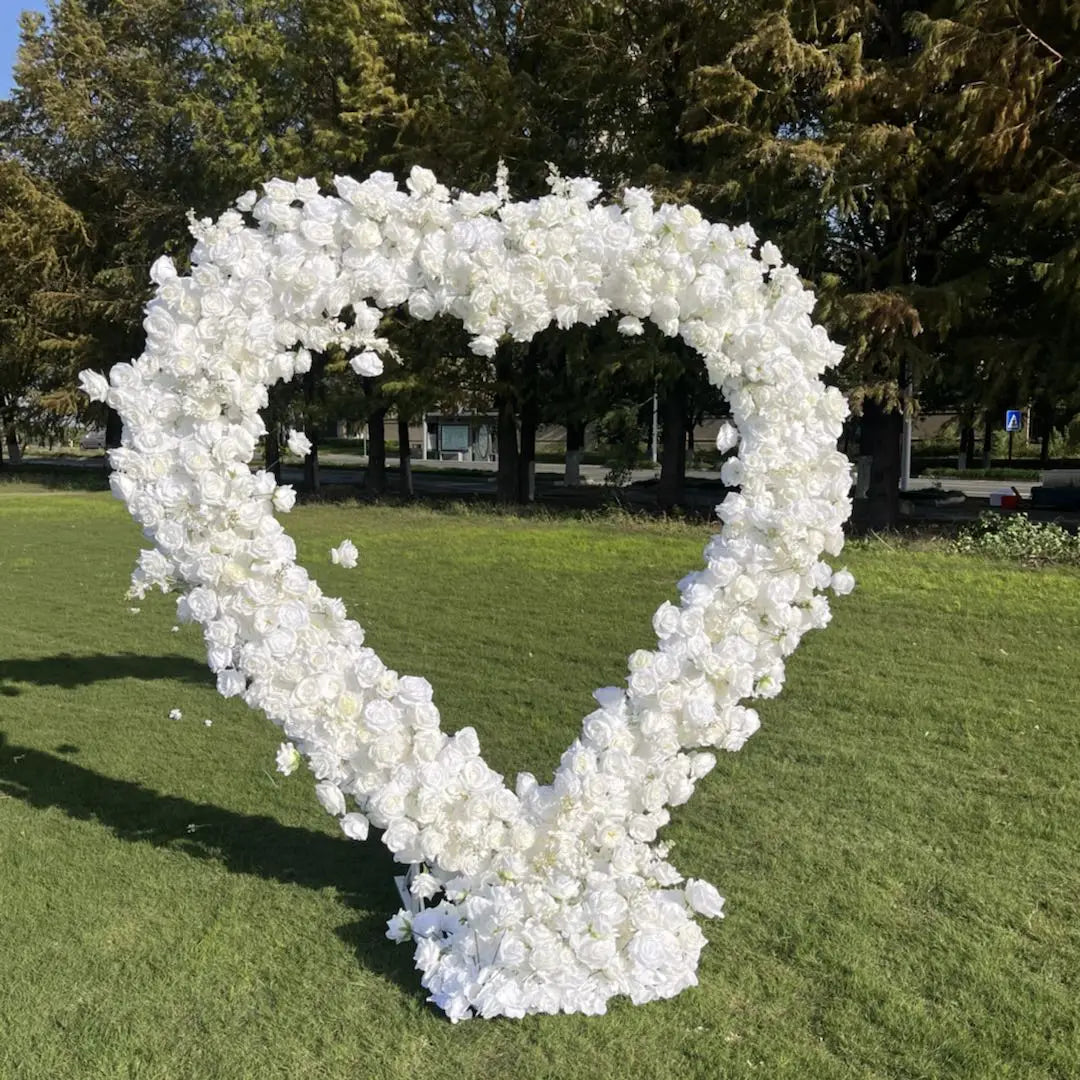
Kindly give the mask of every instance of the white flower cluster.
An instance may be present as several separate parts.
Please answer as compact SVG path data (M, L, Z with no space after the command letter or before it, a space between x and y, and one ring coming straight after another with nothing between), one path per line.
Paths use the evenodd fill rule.
M693 207L656 206L645 190L628 190L618 205L600 205L594 181L553 178L551 195L520 204L509 201L502 181L494 193L452 196L428 171L414 168L403 192L388 174L336 179L337 195L320 194L314 181L271 180L216 220L193 221L192 270L181 277L167 257L155 262L144 355L101 376L84 372L84 389L124 417L123 447L112 451L112 487L154 542L134 571L133 596L180 587L179 618L200 623L221 694L241 696L285 731L277 767L287 775L303 757L316 777L318 798L350 837L363 838L373 824L398 861L409 865L413 902L390 921L390 936L413 942L423 984L451 1019L565 1010L601 1014L612 995L627 995L636 1003L671 996L693 983L704 937L693 915L721 916L723 902L713 885L681 877L656 839L673 806L686 802L715 761L711 749L737 750L759 725L744 699L778 694L787 657L805 632L830 620L824 590L849 591L853 581L819 559L841 550L850 482L847 460L834 449L847 406L819 377L841 352L811 320L812 297L771 243L757 248L753 230L708 223ZM512 790L484 763L474 729L444 733L428 681L386 669L338 598L328 598L295 560L296 549L273 513L291 508L294 492L250 467L269 385L309 369L310 352L336 342L355 353L353 367L363 375L379 371L381 310L402 305L421 320L446 312L462 320L476 353L490 355L505 335L524 342L554 320L561 328L619 313L622 333L638 334L645 318L696 348L730 404L733 422L721 432L725 482L738 487L718 509L724 530L706 545L704 566L680 582L681 601L661 605L654 618L658 647L631 655L626 686L603 690L548 786L523 773ZM343 566L355 558L351 543L333 553Z

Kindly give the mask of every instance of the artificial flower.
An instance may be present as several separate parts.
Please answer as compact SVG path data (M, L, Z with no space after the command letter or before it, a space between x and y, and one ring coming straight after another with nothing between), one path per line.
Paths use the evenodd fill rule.
M738 751L761 723L748 701L780 692L786 660L805 632L829 623L827 591L849 593L854 578L822 560L841 552L851 469L836 447L847 405L820 377L842 352L811 319L815 299L769 242L759 248L753 228L709 223L693 207L658 206L644 189L627 189L617 205L601 204L596 182L552 175L549 195L511 202L503 169L492 192L454 196L426 170L415 169L404 190L387 173L335 180L336 192L320 193L314 179L270 180L216 220L192 218L191 271L182 275L167 256L154 262L143 356L80 379L87 394L123 417L122 446L112 450L110 486L153 542L133 572L131 598L178 588L180 620L200 623L219 691L264 712L285 734L275 762L287 776L306 758L320 802L350 838L363 839L373 824L397 860L414 868L408 906L390 920L388 937L413 943L422 984L450 1019L563 1011L597 1014L617 995L638 1003L671 996L694 984L704 937L695 918L722 916L724 899L709 882L682 879L658 836L715 762L715 750ZM657 643L630 656L625 683L603 689L548 785L523 772L510 790L482 758L475 730L446 733L428 682L387 669L338 599L326 596L296 562L296 547L273 514L290 510L295 495L252 464L270 386L310 370L313 352L339 347L363 377L382 371L380 319L391 308L424 320L448 314L462 322L474 354L491 357L504 340L526 341L552 323L565 327L613 316L622 334L643 333L645 319L696 350L732 413L717 435L729 491L717 511L723 528L707 543L701 565L679 582L679 600L661 604L652 620ZM330 552L335 564L356 565L356 547L348 539ZM287 447L301 457L312 448L303 432L290 431Z

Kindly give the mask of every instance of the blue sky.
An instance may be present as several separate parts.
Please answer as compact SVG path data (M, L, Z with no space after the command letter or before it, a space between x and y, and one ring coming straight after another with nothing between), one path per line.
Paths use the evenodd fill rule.
M46 0L0 0L0 98L8 97L11 87L12 71L19 40L19 28L18 23L19 15L22 10L33 10L45 12L47 8Z

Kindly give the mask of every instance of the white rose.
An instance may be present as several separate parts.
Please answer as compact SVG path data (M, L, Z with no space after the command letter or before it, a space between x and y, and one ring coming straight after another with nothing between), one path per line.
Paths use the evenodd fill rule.
M296 185L277 178L273 178L262 185L267 196L271 200L288 204L296 198Z
M406 740L401 734L396 732L374 739L367 749L371 761L380 768L389 768L398 764L405 759L408 747Z
M617 945L615 939L606 937L598 938L590 936L583 938L575 949L577 956L589 967L597 970L605 968L615 959L617 952Z
M334 816L343 815L346 811L346 805L344 796L339 787L327 779L317 784L315 788L316 795L323 808L330 814Z
M311 451L312 445L305 433L294 429L290 429L288 434L287 445L290 452L300 457L306 457Z
M351 812L345 814L340 820L341 827L346 836L354 840L362 841L367 838L369 831L369 822L366 816L358 812Z
M677 632L679 624L679 610L669 602L664 602L657 610L653 618L653 628L659 638L666 638Z
M627 947L627 955L634 964L650 973L659 973L678 964L683 954L677 938L669 931L661 929L640 930L632 937Z
M587 716L583 722L583 736L595 747L602 750L610 745L618 726L622 726L607 710L597 710Z
M420 289L410 295L408 303L409 312L412 317L427 321L433 318L438 312L438 305L430 292L425 289Z
M400 944L412 940L411 913L404 911L400 911L388 921L386 936L390 940Z
M410 892L413 896L423 900L429 900L442 890L442 883L430 873L423 872L416 875L410 883Z
M489 786L493 778L492 770L479 758L472 758L463 764L460 774L461 781L466 790L472 792L480 791Z
M193 618L203 624L210 622L216 616L219 606L217 596L210 588L200 587L191 591L186 598L187 608Z
M416 825L407 819L399 818L391 823L387 828L383 836L383 841L391 852L398 853L416 842L418 834Z
M406 187L415 195L419 196L431 194L437 187L437 180L433 172L419 166L413 166L406 182Z
M440 730L428 728L415 731L413 735L413 752L415 760L419 762L429 762L433 761L442 748L446 740L446 736Z
M433 689L427 679L417 676L402 676L398 683L398 697L403 704L416 705L430 703L433 696Z
M706 917L717 918L723 917L724 900L714 886L707 882L692 878L687 880L684 890L687 901L693 910Z
M223 646L217 646L211 645L207 651L207 662L212 672L218 672L232 665L233 659L233 652L231 648Z
M718 451L724 453L735 447L739 441L739 432L736 426L730 422L725 422L719 427L716 439L716 446Z
M93 401L104 401L109 393L109 381L100 373L89 370L80 371L79 377L80 389Z
M349 361L350 366L354 372L361 376L374 377L381 374L384 366L381 358L375 351L366 350L353 357Z
M327 222L308 220L304 220L301 226L301 231L305 238L317 245L324 246L332 244L334 239L334 230L333 225Z
M830 584L832 589L838 595L847 595L851 593L855 586L855 580L852 574L845 569L833 573Z
M289 512L295 504L296 498L296 493L291 485L282 485L277 487L272 497L273 507L280 512Z
M770 267L776 267L781 265L782 261L782 256L777 246L771 241L767 241L761 246L760 253L760 258L761 262Z
M223 697L230 697L242 694L246 687L246 679L243 673L235 669L226 669L217 674L217 690Z
M297 646L297 636L295 632L282 626L271 631L265 638L266 647L272 655L279 657L289 657L295 654ZM231 656L231 650L226 654Z
M351 540L345 539L338 547L330 549L330 557L333 564L340 565L346 569L356 568L358 558L358 550Z
M150 278L155 284L162 285L176 278L177 272L172 259L165 255L161 255L152 265L150 271Z
M279 746L275 759L277 771L286 776L292 775L300 763L300 755L292 742L283 742Z

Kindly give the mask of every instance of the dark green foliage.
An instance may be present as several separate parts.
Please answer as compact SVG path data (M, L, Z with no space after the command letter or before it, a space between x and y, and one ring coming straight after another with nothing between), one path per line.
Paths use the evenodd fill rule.
M12 100L0 105L0 158L15 161L78 215L87 237L86 255L41 334L79 344L67 367L107 363L139 351L147 266L162 249L184 257L186 212L217 214L243 190L271 175L331 177L423 163L453 186L487 188L503 159L518 197L542 193L550 161L566 173L591 173L614 195L625 185L651 184L659 198L692 202L713 219L751 222L761 236L773 238L819 292L818 315L848 350L838 377L858 411L867 396L880 404L864 427L886 423L889 409L914 407L907 385L926 408L955 410L967 429L1005 405L1028 405L1044 431L1061 430L1080 409L1076 355L1080 198L1076 158L1080 5L1073 0L1016 4L1002 0L877 4L832 0L813 5L767 0L737 6L667 0L647 4L546 0L534 3L419 0L56 0L47 18L28 13ZM500 382L511 384L513 432L528 431L535 399L543 421L579 424L648 397L658 375L662 394L686 398L685 419L716 404L702 399L703 381L676 387L682 358L667 340L633 346L600 327L556 335L537 355L512 348L501 360ZM395 328L403 360L367 395L327 388L328 412L389 407L413 415L427 403L491 402L496 367L469 357L457 327ZM866 445L892 445L892 429L867 432ZM332 380L343 365L331 357L325 370Z

